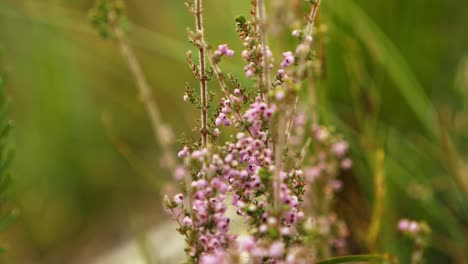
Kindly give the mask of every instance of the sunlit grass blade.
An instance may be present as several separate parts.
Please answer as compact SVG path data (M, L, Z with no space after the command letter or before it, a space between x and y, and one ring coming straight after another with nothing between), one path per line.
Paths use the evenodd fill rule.
M392 258L388 255L349 255L351 256L347 256L332 258L330 259L317 262L316 264L337 264L341 263L360 262L374 262L381 263L384 261L388 261Z
M425 93L423 88L415 76L408 64L395 45L369 16L357 5L352 1L324 1L323 8L336 19L350 26L355 32L360 39L367 47L372 56L381 67L386 70L389 76L394 82L399 92L413 111L429 136L435 136L434 115L434 110L431 101Z

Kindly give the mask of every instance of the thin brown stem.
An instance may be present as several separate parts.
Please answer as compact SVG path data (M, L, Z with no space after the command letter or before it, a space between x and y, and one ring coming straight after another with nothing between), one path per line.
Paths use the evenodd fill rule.
M311 10L307 20L308 20L307 24L304 31L304 40L299 45L296 50L300 50L299 55L298 65L296 73L295 80L297 83L301 82L305 75L307 69L306 64L307 55L311 49L312 43L312 38L314 25L320 4L320 0L312 4ZM288 124L286 135L287 139L288 140L293 124L295 113L296 115L298 100L299 102L299 94L296 94L291 114ZM315 100L315 94L311 95ZM313 118L315 122L315 118L314 114L313 114Z
M151 86L148 83L140 64L134 52L120 27L116 25L113 29L118 41L122 55L126 60L130 70L136 81L139 92L139 95L149 117L155 139L162 148L164 164L167 169L173 170L175 166L175 162L173 152L171 146L171 141L172 134L169 126L162 121L161 114L157 104L153 98Z
M257 5L257 11L259 23L258 28L259 26L259 30L262 52L262 83L264 95L269 103L269 98L268 94L270 90L270 72L267 55L268 51L268 41L266 31L266 18L264 0L257 0L256 7Z
M306 141L306 142L301 150L300 155L295 165L295 168L298 169L301 167L307 153L312 142L312 138L310 137L308 137Z
M276 138L274 148L274 163L275 165L273 191L274 189L273 201L273 205L274 209L278 212L280 211L281 205L280 193L282 180L281 179L281 173L284 169L284 163L283 158L285 142L286 137L284 135L287 126L286 121L286 117L282 115L278 115L278 120L276 128Z
M222 72L218 64L214 59L214 55L210 49L207 49L207 53L211 67L212 67L213 71L215 77L218 82L221 89L227 98L227 99L231 100L232 96L228 89L225 81L222 75ZM244 119L239 111L240 110L235 107L232 108L239 119L240 120L244 120ZM249 135L253 137L253 135L248 127L246 127L247 131L248 131Z
M195 19L197 31L197 34L200 34L201 38L201 42L198 46L199 56L200 83L201 97L201 126L202 146L206 148L208 131L207 124L208 116L207 118L208 104L208 100L206 68L206 43L204 39L203 24L203 18L202 14L203 10L202 4L202 0L195 0Z

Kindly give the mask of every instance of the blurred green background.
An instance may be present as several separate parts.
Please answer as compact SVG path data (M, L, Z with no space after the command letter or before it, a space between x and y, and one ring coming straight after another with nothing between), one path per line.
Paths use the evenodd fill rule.
M115 43L100 39L89 24L87 12L93 5L93 0L0 0L0 44L9 78L7 89L12 101L11 117L15 123L12 139L16 152L12 173L14 181L12 200L20 210L21 216L0 238L9 251L1 257L1 263L85 263L94 256L167 219L161 208L161 189L171 176L159 167L160 154L143 107L138 99L135 83ZM427 263L466 263L468 244L468 83L468 2L464 0L399 0L385 1L363 0L324 0L320 20L328 29L325 40L326 78L320 82L318 93L319 112L322 122L336 126L352 144L353 173L345 179L346 187L339 199L338 210L345 215L351 226L353 252L387 252L400 256L404 264L409 256L411 243L395 232L397 219L404 217L427 221L434 230ZM185 82L193 82L185 60L185 51L191 48L186 39L186 27L193 24L192 18L185 10L183 1L163 0L126 0L131 27L129 38L144 68L166 122L171 124L176 133L190 134L199 114L181 100ZM237 52L242 49L235 32L234 16L248 13L248 1L205 1L207 37L212 44L228 42ZM384 197L376 200L374 178L381 170L384 174ZM292 47L292 39L286 34L270 40L274 47ZM370 223L379 226L375 244L365 239ZM242 62L238 55L227 68L239 72ZM382 169L375 162L378 150L386 153ZM383 209L376 219L370 216L377 203ZM240 75L241 82L248 82Z

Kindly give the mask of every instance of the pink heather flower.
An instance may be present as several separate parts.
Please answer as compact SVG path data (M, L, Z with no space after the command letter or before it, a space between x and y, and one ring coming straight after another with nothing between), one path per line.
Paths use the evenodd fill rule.
M282 68L284 68L288 67L294 63L295 59L293 53L290 51L283 53L284 59L280 64Z
M345 248L346 246L346 240L342 238L338 239L336 239L333 241L333 245L337 248L342 249L340 248Z
M213 136L218 137L220 134L221 133L219 129L217 128L216 127L213 131Z
M203 151L199 150L195 150L191 155L191 158L200 160L202 159L204 155Z
M419 230L419 224L417 222L411 221L410 225L409 223L408 231L412 233L417 233Z
M300 36L300 31L299 30L296 30L292 31L292 36L297 38L298 37Z
M183 179L185 175L185 170L184 166L178 165L174 170L173 175L174 179L179 181Z
M332 146L332 151L339 157L343 157L346 153L348 149L348 143L344 141L340 141L336 143Z
M208 182L204 179L200 179L197 181L193 183L197 183L196 184L195 186L200 189L203 189L207 187L208 186Z
M305 41L308 43L312 43L313 39L313 37L309 35L307 37L306 35Z
M232 57L234 55L234 51L229 49L230 50L226 51L225 55L228 57Z
M277 101L281 101L285 96L285 94L283 90L281 89L275 92L275 98Z
M269 252L269 256L274 257L272 258L277 258L282 256L284 252L284 245L282 242L278 241L276 242L274 242L270 247L268 251Z
M304 219L305 215L303 211L299 211L297 214L297 218L300 220Z
M237 243L240 251L245 252L245 251L249 252L250 251L254 248L255 244L254 238L250 236L246 237L242 237L238 238Z
M280 233L285 236L291 235L291 233L292 233L290 228L288 227L282 227Z
M183 202L184 198L183 194L179 193L180 194L176 194L173 199L175 200L173 201L177 204L181 204Z
M227 259L224 252L218 250L212 255L206 254L202 256L199 263L202 264L228 264Z
M240 95L241 92L240 89L236 88L234 91L234 95Z
M284 77L285 75L286 74L284 69L278 69L277 74L278 75L281 77Z
M341 161L341 168L345 169L346 170L351 168L352 166L352 160L348 158L347 158Z
M317 127L314 131L315 136L318 141L322 142L326 139L327 139L329 135L327 130L323 128L319 127Z
M188 226L192 225L192 221L190 217L186 216L183 220L183 224L186 226Z
M312 168L307 168L305 172L305 177L307 181L312 182L317 178L319 177L321 173L321 169L318 167L310 167Z
M219 45L217 50L215 51L215 55L218 56L227 55L225 56L229 57L233 56L234 52L233 50L229 49L227 44L223 44Z
M268 59L272 58L273 55L269 47L267 46L266 54L266 58ZM271 67L273 67L272 65Z
M401 231L407 231L410 225L410 221L406 219L403 219L399 221L398 225L398 229Z
M243 50L242 54L241 55L244 60L247 61L249 56L250 56L250 52L247 50Z
M331 184L332 189L337 192L341 191L343 188L343 182L339 180L332 180L330 184Z
M187 146L183 146L185 147L179 152L178 153L178 157L181 158L186 157L189 153L189 148Z
M223 193L223 194L227 192L228 188L227 184L226 184L223 182L218 178L213 178L211 182L211 186L214 188L216 188L219 192Z

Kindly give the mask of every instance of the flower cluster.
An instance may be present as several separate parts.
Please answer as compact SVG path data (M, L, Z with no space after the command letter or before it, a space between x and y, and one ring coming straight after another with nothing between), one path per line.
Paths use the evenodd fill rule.
M292 52L288 51L283 53L284 59L281 63L281 67L284 68L286 68L293 64L295 60L295 58Z
M217 155L211 155L211 150L205 149L190 151L188 147L184 147L179 153L179 157L184 158L188 164L197 168L197 174L187 187L189 190L190 205L184 204L184 195L180 193L175 195L173 199L166 202L166 206L181 225L179 232L185 235L191 242L186 250L193 260L206 259L223 255L225 250L236 237L229 233L229 229L230 219L225 215L226 211L226 195L230 189L227 183L217 176Z
M244 67L245 75L249 78L255 75L259 75L261 72L265 71L263 62L266 61L267 68L269 69L273 68L273 54L268 46L263 47L260 39L260 33L256 25L260 22L255 21L249 22L244 16L240 16L236 19L237 25L237 31L240 37L243 42L244 49L241 54L244 60L248 64Z
M423 263L423 254L426 247L429 242L429 237L431 233L430 227L424 222L419 222L412 220L406 219L402 219L398 221L397 229L412 240L414 245L411 257L411 264L418 264Z
M332 250L343 253L346 251L346 239L349 233L345 223L337 216L333 209L335 193L341 191L343 187L343 182L337 177L343 172L350 169L352 165L351 159L347 157L348 147L348 143L342 139L340 135L336 135L332 129L325 127L316 125L312 127L312 133L315 144L315 154L310 157L308 163L311 165L304 168L304 176L306 183L306 195L309 197L306 199L306 208L310 208L308 212L316 220L310 231L317 236L316 243L321 244L321 248L316 244L319 249L316 257L323 258L329 257L329 252Z
M428 235L429 232L430 234L430 230L427 224L423 222L418 222L413 220L405 219L401 219L398 223L398 230L403 233L411 237L420 237Z
M265 38L265 21L262 8L257 1L252 1L252 20L248 21L243 15L236 19L237 30L244 47L241 56L247 64L244 68L246 76L253 79L255 89L246 88L229 74L232 86L228 84L219 66L221 59L236 54L225 44L220 45L212 52L201 31L189 34L192 41L200 51L200 56L207 54L212 69L204 72L188 58L193 74L200 80L201 91L199 100L193 89L187 89L184 99L202 107L202 122L206 128L199 131L213 137L198 143L187 143L177 155L184 160L184 169L177 168L177 176L185 175L185 194L178 194L165 205L180 224L179 232L186 237L187 245L186 251L192 263L231 263L236 256L246 256L250 263L305 263L324 255L310 252L310 240L343 249L347 230L343 222L332 212L331 203L333 192L342 189L341 182L337 179L338 171L351 167L351 160L346 157L348 146L340 137L328 135L326 129L315 125L313 130L306 129L307 117L301 112L296 111L299 90L307 74L302 74L303 63L312 57L289 51L282 53L284 58L277 66L276 80L270 80L269 73L275 66L273 55ZM205 80L211 76L215 77L223 93L216 111L208 112L209 106L203 104L203 95L207 95ZM226 214L228 199L247 226L247 236L236 236L229 231L230 219ZM200 1L188 6L200 26ZM308 155L311 137L318 147L314 156ZM320 206L324 211L311 209L323 198L327 206ZM307 46L307 53L311 42L300 43ZM221 137L222 131L226 132L225 138ZM303 166L303 161L311 165ZM211 120L206 116L212 114Z

